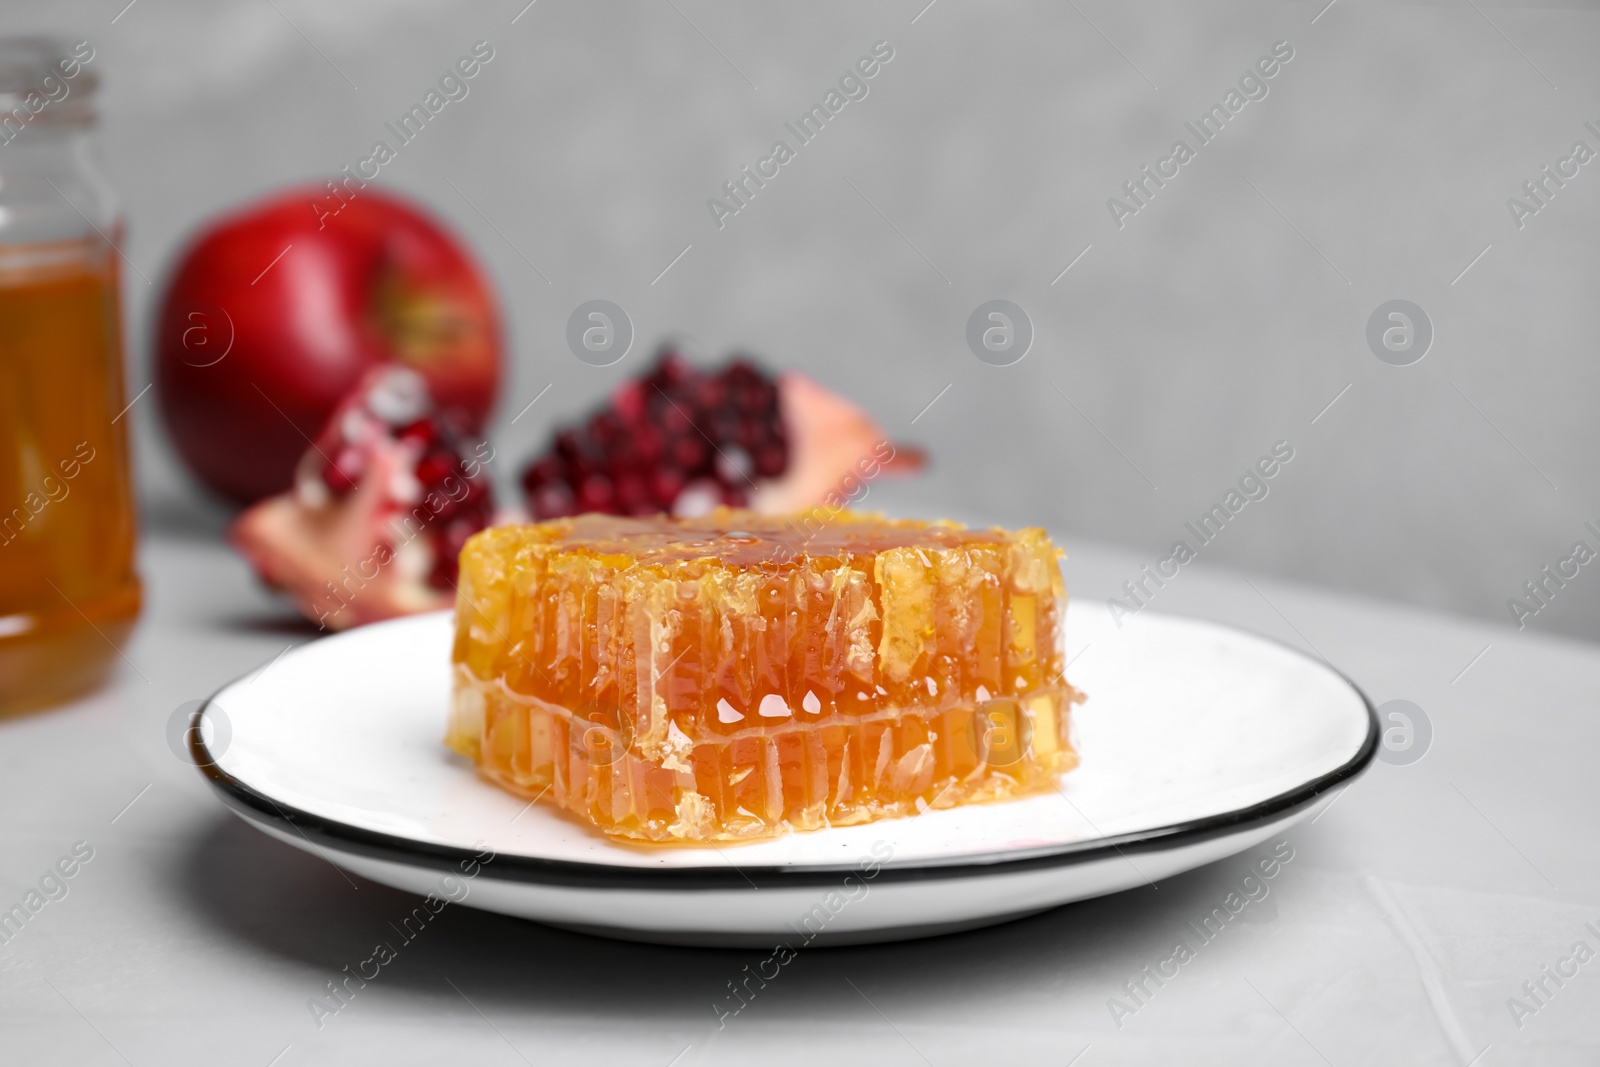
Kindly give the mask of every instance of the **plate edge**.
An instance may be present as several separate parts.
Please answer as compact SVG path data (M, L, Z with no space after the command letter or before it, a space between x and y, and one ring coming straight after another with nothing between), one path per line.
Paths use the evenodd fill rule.
M201 729L187 731L191 759L227 807L250 822L253 815L292 826L312 844L317 836L347 852L453 872L464 861L480 862L482 872L498 880L584 888L719 890L737 887L831 885L856 864L742 867L644 868L504 854L485 864L473 850L411 839L366 829L281 804L221 769L207 748ZM1114 837L1092 839L1021 856L1013 852L979 854L941 863L884 864L876 877L888 881L935 881L970 877L973 867L991 873L1031 870L1093 861L1131 852L1149 852L1216 839L1309 807L1325 792L1364 773L1376 755L1381 730L1373 702L1353 680L1329 663L1279 639L1240 629L1254 637L1277 644L1301 658L1312 660L1341 679L1361 701L1367 717L1367 732L1355 754L1343 764L1296 787L1246 807ZM203 715L219 695L246 675L222 685L202 703L195 716ZM1207 619L1198 619L1224 628L1241 629Z

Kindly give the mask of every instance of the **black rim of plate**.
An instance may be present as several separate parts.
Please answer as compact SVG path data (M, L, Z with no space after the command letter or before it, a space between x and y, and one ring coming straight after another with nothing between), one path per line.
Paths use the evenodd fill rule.
M646 890L728 890L835 885L859 863L788 865L652 868L560 860L498 852L491 861L481 861L481 852L373 831L282 804L219 768L197 728L188 731L189 754L227 806L257 828L289 828L309 843L348 854L446 873L458 873L478 864L478 875L498 880L555 887ZM1350 678L1330 664L1276 639L1200 617L1163 612L1165 616L1230 629L1278 646L1333 673L1360 699L1366 712L1367 732L1355 754L1341 766L1276 796L1242 808L1136 832L1026 852L981 853L937 862L880 866L873 879L876 883L954 880L1019 873L1179 848L1233 835L1289 817L1312 805L1324 792L1359 775L1373 761L1380 739L1380 725L1372 701ZM196 714L203 716L217 697L242 678L229 683L206 699Z

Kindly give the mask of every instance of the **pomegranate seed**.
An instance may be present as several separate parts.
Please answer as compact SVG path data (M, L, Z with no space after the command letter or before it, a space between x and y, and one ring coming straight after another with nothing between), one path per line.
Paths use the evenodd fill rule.
M336 496L342 496L354 490L365 468L365 456L354 448L345 448L338 453L334 462L324 467L322 473L323 481Z
M588 476L578 486L577 500L583 511L606 511L613 503L615 496L611 480L603 474L594 473Z
M447 451L434 451L426 455L418 462L415 473L418 480L424 487L432 488L442 485L448 477L456 473L459 463L458 457Z
M695 393L695 403L702 413L708 414L712 411L721 407L725 404L728 397L727 386L722 379L714 377L707 377L700 382Z
M478 523L470 520L459 520L447 523L435 544L436 554L429 581L437 587L451 587L457 583L459 576L459 556L467 540L483 527Z
M743 415L760 415L765 413L770 405L770 400L760 383L752 383L740 386L734 393L734 404Z
M667 405L661 413L661 423L666 430L673 433L692 432L693 424L688 412L679 404L673 403Z
M575 461L586 461L592 449L585 435L578 429L568 428L558 433L555 442L555 451L557 455L571 463Z
M724 412L712 420L708 433L712 440L721 444L738 442L743 422L736 414Z
M552 456L546 456L529 465L523 475L523 485L530 494L538 487L563 478L564 466L559 458Z
M322 481L335 496L343 496L354 490L357 484L335 465L330 465L322 470Z
M668 350L662 354L651 375L651 381L669 393L689 381L694 375L693 369L681 355L674 351Z
M426 449L437 443L440 437L439 427L432 418L424 417L413 421L400 429L397 434L398 438L403 441L413 442Z
M633 450L643 463L648 466L655 464L662 457L663 447L663 437L656 428L648 425L642 425L634 430L632 437Z
M664 508L670 508L684 487L685 479L682 472L672 467L663 467L652 472L650 479L650 488L655 502Z
M617 388L612 395L611 406L623 423L630 426L635 426L645 423L647 416L647 404L646 385L642 382L636 380L627 382Z
M615 415L609 412L602 412L591 419L587 428L589 438L599 446L602 451L615 445L624 432L621 422Z
M716 372L699 371L675 351L666 348L646 374L614 389L608 406L592 414L582 425L564 427L556 434L551 448L523 470L522 483L535 516L544 519L585 511L644 514L667 508L682 514L702 513L720 503L745 503L752 478L779 478L788 467L788 446L779 413L777 384L742 356Z
M744 421L739 423L733 438L745 449L752 452L758 448L766 436L766 428L762 423L753 421Z
M677 466L688 471L698 470L706 462L707 450L704 442L696 437L682 437L674 441L669 456Z
M786 449L781 444L768 444L756 453L755 464L756 472L759 476L769 478L781 475L787 465Z
M645 515L654 511L654 503L650 496L646 481L640 475L633 473L624 473L615 480L615 497L618 507L631 514L638 514L643 507Z

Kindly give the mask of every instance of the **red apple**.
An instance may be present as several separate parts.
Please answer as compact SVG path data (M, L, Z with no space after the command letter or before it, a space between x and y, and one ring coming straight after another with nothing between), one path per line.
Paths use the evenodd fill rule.
M157 319L154 375L166 425L181 456L201 482L225 497L245 504L290 488L297 462L340 402L377 365L394 362L419 371L440 407L457 413L469 431L479 431L493 406L501 373L501 342L496 301L486 278L457 240L413 205L369 185L340 200L321 187L286 192L210 224L195 238L172 273Z

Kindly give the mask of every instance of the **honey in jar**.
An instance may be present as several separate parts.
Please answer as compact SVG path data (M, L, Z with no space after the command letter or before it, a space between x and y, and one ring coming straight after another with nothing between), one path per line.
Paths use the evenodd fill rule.
M129 471L127 414L120 339L118 225L108 190L92 161L92 49L35 38L0 39L0 117L0 186L0 715L48 706L92 689L116 666L140 606L141 588L134 567L136 526Z

